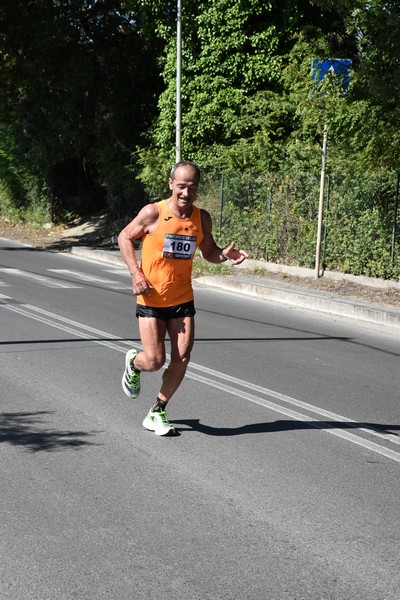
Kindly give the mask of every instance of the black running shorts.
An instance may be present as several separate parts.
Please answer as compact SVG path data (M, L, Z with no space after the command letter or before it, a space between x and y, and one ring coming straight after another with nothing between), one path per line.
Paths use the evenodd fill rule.
M137 304L136 307L136 317L153 318L157 318L166 321L172 319L188 317L194 316L196 312L193 301L169 307L161 308L149 307L149 306Z

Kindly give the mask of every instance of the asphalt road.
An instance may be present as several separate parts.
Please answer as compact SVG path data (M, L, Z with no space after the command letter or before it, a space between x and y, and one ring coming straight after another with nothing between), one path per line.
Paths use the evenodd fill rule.
M201 287L196 290L196 343L187 377L169 406L168 415L181 433L177 438L159 438L142 428L142 421L157 392L162 373L144 375L142 396L132 402L123 394L120 383L126 349L140 345L129 278L124 269L53 253L43 252L0 239L1 399L0 426L1 457L0 600L126 600L222 600L400 600L400 522L399 497L400 445L400 343L398 332L274 304Z

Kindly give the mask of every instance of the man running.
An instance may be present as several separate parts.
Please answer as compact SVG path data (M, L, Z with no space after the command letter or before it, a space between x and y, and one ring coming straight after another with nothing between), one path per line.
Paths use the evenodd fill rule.
M235 248L234 242L224 249L215 244L212 234L212 221L208 212L194 205L200 177L200 168L192 161L182 161L173 166L168 183L171 195L168 199L145 206L131 222L123 229L118 238L119 248L131 274L133 291L137 298L136 316L138 317L142 351L129 350L126 355L122 386L125 393L132 398L138 397L140 390L140 372L152 372L162 368L166 360L165 341L168 332L171 346L171 360L163 374L161 387L156 400L144 420L142 426L158 435L173 435L177 432L166 416L166 405L183 380L189 362L194 340L194 298L191 280L193 259L197 247L208 262L221 263L228 260L234 265L242 263L248 256L246 252ZM142 239L142 258L139 266L135 253L134 240Z

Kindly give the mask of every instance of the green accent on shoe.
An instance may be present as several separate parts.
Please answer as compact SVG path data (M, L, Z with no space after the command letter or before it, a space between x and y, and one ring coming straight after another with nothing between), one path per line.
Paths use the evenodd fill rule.
M133 362L137 354L137 349L133 349L126 352L125 363L125 370L122 377L122 387L124 392L127 396L131 398L135 398L139 395L140 391L140 372L132 368Z
M148 430L153 432L157 435L161 436L171 434L173 435L176 434L176 429L167 419L165 411L154 411L150 410L145 418L143 422L143 427Z

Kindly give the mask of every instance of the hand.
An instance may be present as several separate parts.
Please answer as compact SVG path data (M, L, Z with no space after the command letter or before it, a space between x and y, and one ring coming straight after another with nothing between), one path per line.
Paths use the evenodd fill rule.
M241 263L247 258L248 258L248 254L243 250L242 250L235 248L235 243L233 242L225 249L224 250L224 254L228 259L231 263L233 265L237 265Z
M152 287L151 285L144 276L140 269L132 275L132 281L133 293L136 295L150 295Z

